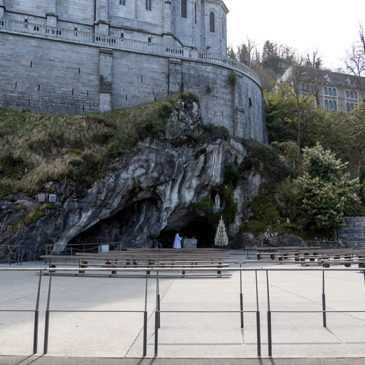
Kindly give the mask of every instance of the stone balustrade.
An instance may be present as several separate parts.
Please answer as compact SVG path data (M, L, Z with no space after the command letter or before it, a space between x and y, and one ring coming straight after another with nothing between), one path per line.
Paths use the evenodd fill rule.
M140 53L152 54L167 57L199 61L211 64L214 64L228 68L245 75L254 81L261 87L261 83L257 74L247 66L241 63L219 54L204 52L200 52L194 49L186 47L176 47L170 46L160 43L146 42L82 31L75 29L56 28L40 24L32 23L25 21L20 21L5 19L0 19L0 32L15 34L21 34L33 37L63 41L101 47L105 47L113 49L130 51Z

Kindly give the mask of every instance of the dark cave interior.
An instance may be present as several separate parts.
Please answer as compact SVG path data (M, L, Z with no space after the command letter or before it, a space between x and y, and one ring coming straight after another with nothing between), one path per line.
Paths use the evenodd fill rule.
M116 227L121 224L121 222L119 214L102 221L85 231L81 233L69 242L68 247L79 248L84 244L91 252L97 251L97 246L102 243L107 243L118 242L121 234L125 230L121 227ZM203 220L199 219L192 220L180 229L172 228L168 226L160 232L160 235L156 238L160 248L172 248L174 240L175 234L179 233L181 237L193 238L197 239L197 248L207 248L214 247L214 239L215 233L213 227ZM113 249L113 245L111 245L110 249ZM96 245L92 245L93 242Z
M179 230L172 230L167 227L162 231L157 239L163 248L172 248L174 240L175 234L179 233L180 236L189 238L193 238L197 239L197 248L207 248L214 247L214 238L215 234L214 230L211 225L202 220L192 220L185 226Z

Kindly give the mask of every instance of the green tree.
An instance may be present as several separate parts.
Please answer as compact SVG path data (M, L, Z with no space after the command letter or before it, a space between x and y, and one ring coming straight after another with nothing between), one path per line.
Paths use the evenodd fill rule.
M344 217L355 213L359 207L360 201L358 194L359 190L359 183L358 179L351 179L350 174L345 172L346 165L339 160L328 150L326 150L318 143L315 147L303 149L303 164L304 174L293 181L294 186L301 196L300 207L305 215L306 227L321 230L331 230L339 227L344 224Z
M269 142L280 142L278 143L289 141L298 142L298 120L300 123L300 140L302 145L307 145L306 135L308 130L312 124L314 120L318 119L318 115L322 112L314 110L313 98L309 97L304 98L299 95L297 95L292 86L287 84L281 84L273 93L264 93L266 108L266 120L268 131Z

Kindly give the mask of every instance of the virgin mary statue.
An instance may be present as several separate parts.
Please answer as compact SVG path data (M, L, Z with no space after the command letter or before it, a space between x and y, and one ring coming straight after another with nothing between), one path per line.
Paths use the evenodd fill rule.
M182 237L179 236L179 234L178 232L175 236L173 247L173 248L180 249L181 247L181 243Z

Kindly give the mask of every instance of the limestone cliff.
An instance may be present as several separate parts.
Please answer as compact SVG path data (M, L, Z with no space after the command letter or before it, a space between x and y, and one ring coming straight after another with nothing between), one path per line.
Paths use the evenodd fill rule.
M179 231L195 221L202 222L206 220L206 213L218 215L223 213L226 206L231 203L235 205L234 216L229 225L229 231L231 238L235 235L247 215L247 203L257 192L262 179L251 169L244 169L246 153L243 142L229 138L222 128L202 126L198 102L181 100L178 108L173 110L167 122L163 138L148 138L141 141L128 153L111 163L108 172L85 189L66 180L50 183L57 196L57 203L42 204L24 194L10 195L0 201L0 245L22 245L25 259L36 259L43 251L45 244L54 244L54 253L61 253L70 242L118 242L118 248L135 247L150 247L158 242L162 231ZM232 185L233 203L228 201L230 195L225 195L224 187L227 182L227 165L240 166L241 176ZM203 201L208 202L208 211L203 212L193 206ZM33 211L35 218L26 220ZM214 227L214 219L209 222ZM202 231L207 226L201 225ZM197 231L195 237L200 236Z

